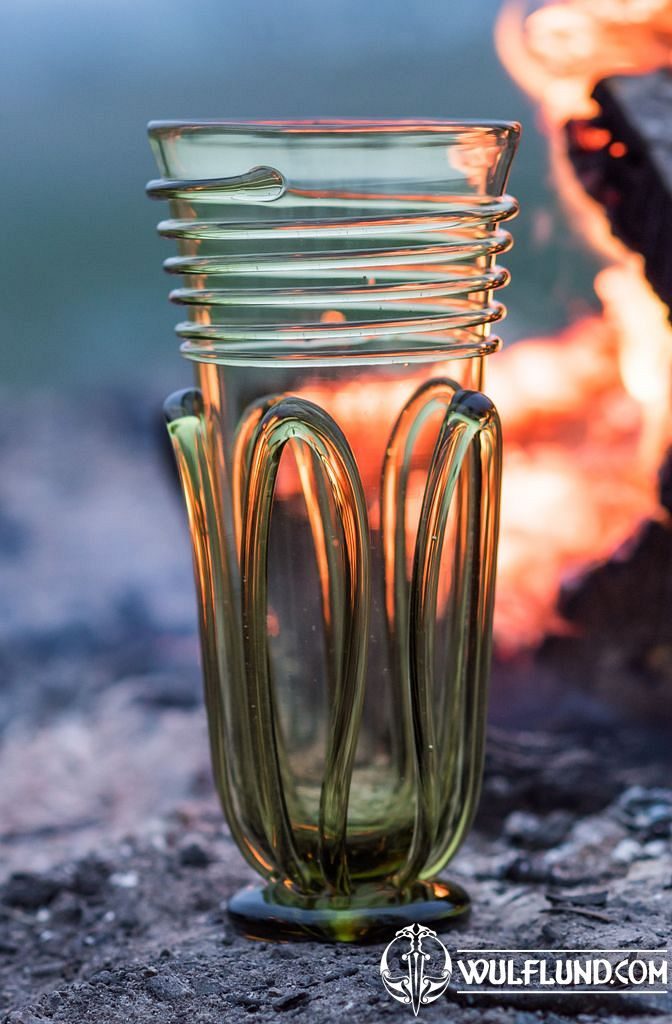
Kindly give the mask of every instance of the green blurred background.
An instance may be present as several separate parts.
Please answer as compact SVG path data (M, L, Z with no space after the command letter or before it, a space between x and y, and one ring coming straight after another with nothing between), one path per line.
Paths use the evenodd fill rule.
M150 118L195 118L331 116L487 118L521 119L525 136L510 188L522 201L523 213L513 227L518 248L504 260L515 276L505 299L511 311L502 333L507 341L557 328L594 302L589 285L593 275L579 244L570 236L548 180L544 140L535 125L535 111L512 83L493 52L493 28L500 0L417 0L412 4L388 0L341 0L337 5L304 0L279 5L261 0L1 0L0 123L4 139L1 173L5 235L2 247L4 382L14 389L85 389L139 385L154 394L185 382L190 370L180 363L172 326L179 317L166 301L169 283L159 266L172 247L155 236L154 227L163 210L145 199L143 185L155 172L144 129Z

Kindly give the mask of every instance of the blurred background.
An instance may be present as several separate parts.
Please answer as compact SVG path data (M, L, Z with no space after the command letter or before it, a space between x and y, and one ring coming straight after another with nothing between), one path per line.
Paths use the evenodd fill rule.
M667 310L644 275L663 266L672 177L658 151L670 142L669 71L672 7L666 0L561 0L555 3L342 0L337 5L300 0L281 6L245 0L2 0L0 43L0 125L5 142L0 172L3 202L3 430L0 434L0 778L0 866L48 862L129 828L148 827L179 800L212 799L202 704L189 540L159 412L164 395L191 382L191 367L180 358L162 262L173 250L154 233L164 209L146 199L143 185L157 174L144 131L148 119L334 116L518 119L524 128L509 190L521 199L521 214L512 227L516 248L502 260L514 277L505 295L504 352L492 359L491 391L503 415L507 441L492 717L502 725L608 723L633 713L659 725L670 719L663 697L672 682L672 472L669 467L670 330ZM656 218L634 217L650 227L646 259L613 237L615 211L643 211L654 196ZM635 98L613 76L627 70Z
M34 999L12 1022L154 1020L162 998L181 1019L221 1021L240 994L239 1020L266 1013L274 984L290 987L283 1011L309 1003L315 985L296 1002L297 974L278 963L243 976L250 949L228 935L223 900L250 876L228 835L211 783L188 531L160 409L166 394L191 384L191 367L179 355L163 262L174 250L154 232L166 209L146 199L143 185L157 174L144 130L149 119L352 117L519 119L524 131L509 185L522 210L511 226L516 247L500 261L512 271L501 352L488 361L488 388L502 415L506 442L490 729L483 797L478 821L452 868L474 896L474 947L495 939L502 948L660 946L669 932L672 818L669 778L672 671L672 330L668 316L672 297L672 0L290 0L0 0L0 193L3 198L0 492L0 1017ZM558 1020L553 1002L532 1006L540 1020Z
M548 181L546 147L531 106L496 57L493 35L499 0L393 2L345 0L335 5L301 0L280 7L264 2L203 0L196 6L175 0L4 0L2 13L1 113L6 146L0 174L5 198L4 297L2 308L5 357L4 382L13 389L107 389L130 383L142 388L146 401L189 379L189 367L180 362L171 327L178 317L165 302L170 283L159 270L170 244L157 240L153 228L162 211L144 198L143 185L155 172L144 130L148 119L339 116L520 119L525 126L511 189L524 198L521 217L515 225L516 249L507 261L514 279L506 300L511 312L504 333L507 340L566 324L579 307L594 304L585 251L565 230L557 231L558 204Z

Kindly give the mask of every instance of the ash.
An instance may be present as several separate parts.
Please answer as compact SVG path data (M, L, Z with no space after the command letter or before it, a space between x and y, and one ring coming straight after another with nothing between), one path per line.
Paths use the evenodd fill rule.
M9 421L34 425L0 447L0 465L6 486L0 505L0 563L8 585L1 600L0 800L0 1019L11 1024L150 1022L339 1021L346 1012L362 1023L413 1017L387 995L377 974L381 948L250 942L234 933L225 913L228 898L253 877L231 841L212 790L198 672L193 587L181 503L163 455L158 411L129 420L127 395L66 404L55 399L4 405ZM666 946L672 909L672 801L665 741L650 725L639 726L576 704L571 726L551 732L491 729L481 810L476 826L448 872L470 890L474 908L468 921L442 936L448 948L660 948ZM473 1024L546 1024L666 1020L672 1015L671 996L460 995L453 986L438 1002L421 1010L420 1020Z

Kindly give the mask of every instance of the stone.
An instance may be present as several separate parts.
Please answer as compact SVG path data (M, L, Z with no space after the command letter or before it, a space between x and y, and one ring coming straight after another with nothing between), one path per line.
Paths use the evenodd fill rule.
M283 1012L285 1012L307 1006L310 1001L310 997L308 993L304 991L289 993L275 1000L272 1004L273 1009Z
M27 872L15 872L10 877L6 885L3 898L5 903L28 910L37 910L41 907L48 905L62 888L61 883L51 878Z
M197 841L192 840L180 846L178 853L178 858L179 862L182 866L201 868L207 867L211 860L210 856L206 849Z
M613 864L617 864L628 865L642 856L643 852L642 846L635 840L630 838L623 838L616 846L611 853L610 858Z
M540 816L529 812L519 811L512 812L507 818L504 824L504 834L516 845L529 850L538 850L551 848L563 841L570 829L574 819L568 812L557 810L545 816Z
M181 999L193 993L193 989L174 974L163 973L149 979L146 984L147 990L154 996L163 1001L172 1001Z
M103 886L107 884L111 873L109 866L102 861L94 857L87 857L78 864L73 876L70 886L73 892L86 897L93 897L99 894Z

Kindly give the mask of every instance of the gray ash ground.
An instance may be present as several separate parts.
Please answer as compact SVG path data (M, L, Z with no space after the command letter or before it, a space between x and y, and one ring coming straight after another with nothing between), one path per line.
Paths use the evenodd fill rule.
M250 942L234 932L226 916L226 900L252 877L228 837L215 804L205 798L164 819L151 837L104 844L90 856L40 872L13 872L0 891L0 937L2 1008L11 1024L46 1022L188 1021L204 1022L305 1019L318 1022L336 1020L349 1011L361 1022L409 1018L410 1011L392 1001L381 985L378 970L381 948ZM507 814L496 837L477 829L454 863L453 875L469 887L475 904L469 921L443 936L450 949L500 946L506 948L660 948L667 943L672 905L672 859L669 842L672 790L630 786L603 810L589 815L576 815L570 793L544 816L518 809ZM421 1011L423 1020L547 1022L581 1019L585 1022L670 1019L672 1003L670 996L462 996L453 987L443 999Z
M253 877L229 838L211 786L204 715L200 700L191 568L181 506L158 447L151 416L128 422L129 398L63 405L54 400L17 405L5 396L7 421L33 424L0 444L0 470L6 488L0 501L0 567L9 585L0 600L0 1020L13 1024L150 1022L333 1021L348 1015L362 1023L413 1017L384 991L378 971L381 948L250 942L233 932L226 913L226 900ZM563 733L491 731L482 807L476 827L450 869L473 895L471 919L444 937L447 947L658 948L667 945L672 907L672 795L666 739L632 723L626 728L595 717L586 727ZM672 1017L670 996L462 996L453 985L441 1000L421 1010L420 1020L477 1024L561 1024L565 1021L660 1021Z

